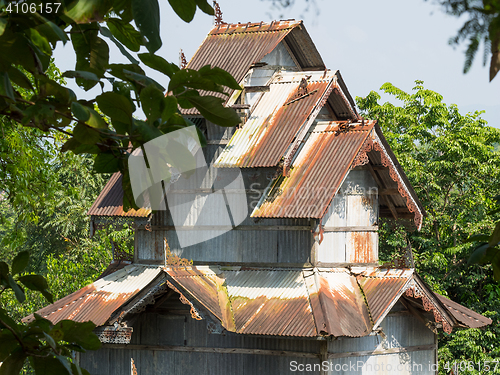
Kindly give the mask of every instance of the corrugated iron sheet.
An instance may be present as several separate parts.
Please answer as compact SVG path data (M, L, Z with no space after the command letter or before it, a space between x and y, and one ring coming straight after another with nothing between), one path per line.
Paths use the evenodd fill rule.
M227 293L230 299L237 333L287 336L315 336L317 333L307 296L307 290L301 270L249 270L247 271L225 272L226 276Z
M332 129L327 128L326 131L312 132L293 163L287 177L279 176L272 183L267 195L263 197L252 213L251 217L322 218L331 200L338 190L342 182L349 171L352 163L374 126L374 122L367 122L363 125L356 124L348 130L340 133L335 132L336 123L332 123Z
M132 264L101 279L73 293L38 311L36 313L49 320L54 324L62 320L68 319L80 322L91 321L98 326L105 324L115 310L119 308L143 289L162 273L162 269L158 267L145 266ZM33 319L33 314L23 319L26 321Z
M122 177L121 172L115 172L112 176L98 197L89 210L87 214L93 216L111 216L134 217L148 217L151 212L150 207L144 207L137 210L132 209L125 212L123 209L123 200Z
M295 52L303 69L309 68L324 69L324 64L312 41L308 35L301 21L274 21L270 23L226 24L215 26L210 32L187 65L188 69L198 69L206 65L216 66L229 72L240 83L252 64L258 62L275 48L292 30L296 30L289 38L292 45L297 44L296 40L301 42ZM182 114L199 114L195 108L187 110L182 110ZM229 93L231 96L232 89Z
M65 318L81 322L90 320L98 326L103 325L122 308L126 311L127 302L140 293L150 292L166 281L162 277L165 271L174 285L167 283L185 298L201 304L217 318L228 331L243 334L304 337L329 336L363 337L371 333L373 327L383 319L413 279L418 279L411 269L346 268L330 269L251 269L214 267L174 267L148 266L131 264L77 291L36 312L55 324ZM431 293L430 298L447 309L462 326L479 327L491 324L491 320L476 313L444 297ZM26 322L34 319L31 315L22 320Z
M378 269L371 272L366 272L358 277L358 282L364 293L370 308L370 312L374 323L378 322L380 318L384 315L394 302L394 297L401 294L405 285L412 276L414 271L409 269L387 270L378 270Z
M474 328L478 328L483 327L492 323L492 320L477 313L447 298L436 293L434 293L444 306L448 309L455 319L464 325L468 327Z
M166 271L181 289L185 296L194 298L220 319L223 326L230 331L242 334L253 334L283 336L312 337L323 335L358 337L366 336L370 333L374 323L370 317L371 308L370 302L366 303L362 290L359 286L355 275L344 269L255 269L223 270L216 267L188 267L186 268L167 268ZM381 298L376 294L383 294L385 299L393 301L401 289L394 288L381 288L374 287L370 289L370 300L374 296L376 313L379 317L377 301ZM369 277L383 279L385 274L381 273ZM405 276L410 277L412 273L406 272Z
M317 292L309 294L313 308L315 320L321 333L338 337L342 336L359 337L365 336L369 334L373 325L371 321L367 305L354 277L346 270L343 272L322 271L315 275Z
M335 72L299 72L277 73L269 86L271 90L264 94L252 112L250 117L241 129L237 130L215 163L214 167L269 167L276 166L293 140L297 133L308 119L312 121L311 115L314 109L319 106L328 89L335 84ZM307 95L303 95L303 91L298 89L302 79L310 77L307 84Z

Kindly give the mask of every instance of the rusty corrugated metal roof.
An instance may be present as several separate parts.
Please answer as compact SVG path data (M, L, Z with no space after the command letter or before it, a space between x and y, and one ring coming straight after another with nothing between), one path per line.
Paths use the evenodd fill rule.
M54 323L67 319L81 322L90 320L99 326L109 323L111 317L130 310L130 301L160 290L167 285L182 296L180 300L191 304L190 300L204 307L220 320L225 330L242 334L303 337L334 336L362 337L368 335L383 319L401 296L422 282L412 269L386 269L357 267L350 270L345 268L323 269L314 268L302 269L243 269L239 267L200 266L196 267L163 267L131 264L36 312ZM491 320L431 291L423 291L429 300L421 302L426 311L439 305L451 314L446 323L455 326L480 327L491 324ZM443 315L434 311L435 316L442 317L435 322L443 322ZM423 297L414 293L409 294L418 300ZM166 273L176 286L165 280ZM26 322L34 319L31 315L22 320Z
M37 314L49 320L54 324L62 320L68 319L80 322L91 321L98 326L105 324L114 311L118 309L163 273L162 269L158 267L133 264L127 266L122 269L104 277L89 285L37 311ZM28 322L33 318L33 314L23 319Z
M188 69L198 69L206 65L216 66L225 70L231 74L237 82L241 81L250 68L252 64L260 61L278 45L286 37L289 46L299 63L301 68L305 70L324 70L325 66L320 56L301 21L289 20L291 21L274 21L270 23L226 24L216 26L212 29L187 65ZM189 115L198 114L197 109L193 108L188 110L182 110L183 114ZM232 90L228 90L230 96Z
M478 328L483 327L492 323L492 320L465 307L447 298L436 293L434 293L444 306L448 309L455 319L464 325L468 327L474 328Z
M317 112L312 116L314 109L322 107L335 84L336 78L335 72L327 72L291 72L275 74L271 83L269 92L264 93L247 121L242 128L237 130L215 163L214 167L267 167L276 166L307 119L312 123ZM302 80L308 77L306 90L298 90Z
M195 299L213 313L227 330L242 334L253 334L283 336L312 337L324 335L359 337L368 335L371 331L374 323L370 318L370 310L354 275L346 269L255 269L223 270L217 267L188 267L184 268L167 268L166 271L180 288L186 297ZM392 289L379 292L393 300L400 291Z
M326 270L315 273L315 286L311 285L309 289L310 293L309 295L314 314L315 321L319 332L324 335L359 337L368 335L371 331L373 324L370 319L368 307L354 276L346 269L334 270Z
M400 295L404 292L404 288L413 274L413 269L376 269L370 272L365 272L358 276L358 282L363 291L370 309L371 317L376 324L384 314L395 302L394 297Z
M89 210L87 214L93 216L111 216L134 217L148 217L151 212L150 207L144 207L137 210L131 209L125 212L123 209L123 200L122 177L121 172L115 172L112 176L98 197Z
M287 177L281 175L272 182L267 194L263 196L250 216L253 217L322 218L332 198L337 192L350 169L352 163L374 126L374 122L370 121L363 124L354 124L347 130L343 132L337 132L338 123L333 122L325 130L311 132L303 147L299 152L291 167Z

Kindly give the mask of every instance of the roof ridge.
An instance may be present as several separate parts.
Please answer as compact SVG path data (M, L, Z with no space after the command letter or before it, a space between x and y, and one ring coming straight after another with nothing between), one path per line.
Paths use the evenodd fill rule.
M302 24L302 20L281 20L277 21L276 20L269 22L257 22L253 23L249 22L247 23L224 23L219 25L215 25L209 33L208 35L218 35L239 34L248 33L267 32L280 31L294 28ZM257 29L253 29L257 27Z

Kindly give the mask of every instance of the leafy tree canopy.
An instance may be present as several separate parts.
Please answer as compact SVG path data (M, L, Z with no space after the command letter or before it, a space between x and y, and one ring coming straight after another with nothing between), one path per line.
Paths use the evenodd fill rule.
M70 150L77 154L86 153L95 155L94 168L99 174L120 171L124 174L125 208L134 207L127 167L128 155L136 148L161 135L191 124L179 114L178 108L196 108L209 120L221 126L234 126L241 121L235 111L223 106L226 87L239 90L239 85L227 72L215 67L205 66L198 71L180 68L154 53L161 47L159 6L157 0L62 0L60 5L36 0L22 3L0 0L0 114L26 127L36 128L44 132L66 134L69 138L62 147L62 151ZM99 85L103 93L90 100L79 100L74 92L50 76L50 60L57 43L71 43L76 56L75 70L63 72L62 77L74 80L85 91ZM206 0L169 0L170 5L181 19L190 22L198 8L205 13L213 15L213 10ZM111 63L108 42L115 44L131 63L127 64ZM166 87L148 77L143 70L144 65L164 74L169 83ZM147 118L141 121L133 115L141 106ZM199 89L218 94L217 96L200 96Z
M358 97L357 102L364 116L378 120L391 147L405 171L427 213L420 232L412 231L388 221L381 224L380 243L381 260L389 260L408 246L412 247L417 271L435 291L491 318L495 322L484 330L472 329L455 331L450 335L440 333L440 371L444 371L445 361L492 361L498 359L499 351L500 328L498 321L500 310L500 285L494 279L491 264L466 264L475 245L467 241L471 234L488 231L498 219L498 212L493 211L500 181L500 130L488 126L478 112L462 115L455 105L446 105L441 95L424 87L422 81L416 81L413 93L408 93L389 83L384 84L381 89L398 100L400 105L389 103L379 104L380 95L373 91L363 98Z
M467 41L468 45L465 54L464 74L468 72L477 53L481 44L484 44L483 64L486 65L489 58L490 62L490 81L493 80L500 69L500 0L435 0L445 12L456 17L461 17L465 16L467 20L458 32L456 36L450 39L449 43L455 46Z

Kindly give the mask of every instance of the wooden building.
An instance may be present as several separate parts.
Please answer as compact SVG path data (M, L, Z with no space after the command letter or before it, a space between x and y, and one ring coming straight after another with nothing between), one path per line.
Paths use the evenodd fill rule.
M433 292L415 272L410 249L397 265L378 265L378 221L382 216L411 222L419 229L425 213L414 191L376 122L361 119L339 71L328 71L301 21L277 21L269 23L215 25L186 67L197 69L209 63L229 71L241 84L242 90L231 92L226 105L236 107L245 121L240 128L221 128L205 120L194 109L183 112L205 133L208 145L201 151L208 165L205 177L194 187L169 191L168 210L152 213L150 206L124 213L122 206L121 175L114 175L90 210L92 229L121 220L133 221L136 229L134 259L119 260L119 256L99 280L37 312L55 323L63 319L92 320L104 345L100 350L83 354L77 359L92 375L136 374L284 374L289 373L334 374L436 374L438 331L489 325L490 320ZM227 173L236 173L242 178L225 194L226 202L202 213L203 203L225 187L214 187ZM178 205L189 192L192 203L181 225L174 219ZM206 240L181 246L181 236L200 236ZM177 262L178 257L193 260L192 266Z

